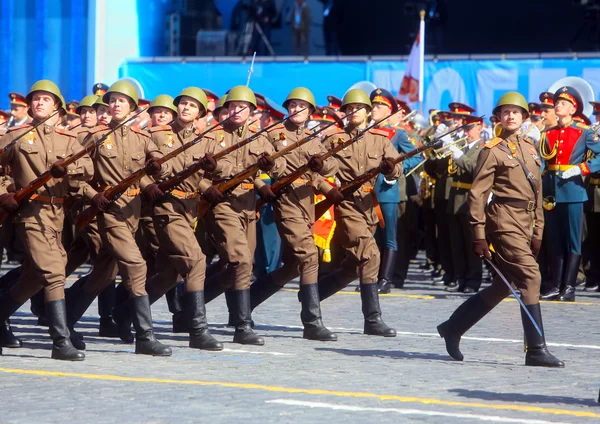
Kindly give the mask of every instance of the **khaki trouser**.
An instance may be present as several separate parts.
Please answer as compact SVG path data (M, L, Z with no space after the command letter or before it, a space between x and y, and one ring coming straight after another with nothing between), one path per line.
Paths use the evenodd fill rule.
M282 246L283 266L272 272L271 276L276 284L284 285L295 278L300 275L300 284L303 285L315 284L318 280L318 250L314 242L313 227L306 219L299 218L288 218L275 221L282 241Z
M61 241L62 233L48 226L43 226L36 223L16 223L15 228L18 236L25 246L25 260L21 269L21 276L18 282L11 290L11 295L18 303L24 303L40 290L44 288L46 302L64 299L65 275L65 269L67 257Z
M232 288L236 290L244 290L249 288L256 242L256 216L253 211L236 211L229 202L223 202L218 204L206 214L207 219L206 224L221 259L224 263L227 271L226 279L222 284L227 288Z
M95 260L99 253L102 243L100 234L98 230L98 226L97 222L92 222L83 230L77 234L68 252L68 259L66 267L66 275L68 276L72 274L75 270L89 259Z
M494 247L495 253L495 260L499 269L509 281L521 291L523 302L527 305L531 305L539 303L539 298L541 281L541 277L538 265L531 251L529 240L520 233L495 233L488 235L488 239ZM502 281L499 276L496 275L491 286L480 293L483 299L489 306L494 306L510 294L510 290Z
M159 298L173 287L184 277L186 278L185 291L190 292L204 290L204 285L206 266L206 259L196 239L193 229L185 218L180 214L154 216L154 225L160 246L156 260L157 274L148 281L147 290L152 298Z
M96 296L114 281L118 270L122 278L122 282L133 297L143 296L147 294L145 289L146 273L146 264L135 241L135 229L126 222L121 222L111 214L102 214L98 220L102 241L102 246L94 264L94 268L84 286L84 292L89 296Z

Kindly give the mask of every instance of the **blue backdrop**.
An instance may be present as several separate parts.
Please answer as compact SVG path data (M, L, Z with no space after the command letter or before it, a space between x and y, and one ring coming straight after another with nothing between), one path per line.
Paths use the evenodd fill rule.
M423 110L433 109L445 109L450 101L460 101L474 106L479 114L485 114L489 117L495 103L504 91L520 91L529 101L538 101L538 94L546 90L557 80L566 76L578 76L587 80L592 86L596 94L596 98L600 98L600 59L546 59L542 60L466 60L425 62L425 96ZM355 82L365 80L372 81L378 86L397 92L404 73L405 63L397 61L341 62L289 62L255 63L250 87L280 103L295 86L306 86L312 90L319 104L324 105L328 94L341 96ZM144 88L146 97L151 99L162 93L177 95L180 90L191 85L209 88L220 95L233 86L246 84L249 64L237 62L147 62L134 60L123 64L119 74L137 79Z

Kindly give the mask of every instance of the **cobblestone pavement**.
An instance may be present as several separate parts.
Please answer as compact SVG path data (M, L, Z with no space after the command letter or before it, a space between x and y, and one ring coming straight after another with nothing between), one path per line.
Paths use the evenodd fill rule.
M567 364L563 370L524 367L523 336L518 303L508 298L466 335L461 344L466 361L457 363L449 358L435 328L465 299L465 295L445 293L439 286L432 286L427 273L421 272L414 262L405 288L380 297L385 321L399 330L397 338L381 338L363 335L360 299L353 286L322 303L324 323L338 333L338 342L315 342L302 339L295 283L255 310L256 331L265 336L265 347L251 347L232 344L232 329L226 327L227 313L223 298L208 304L208 315L213 334L225 343L225 350L217 353L188 349L186 335L170 333L170 315L163 299L152 308L158 338L174 347L172 358L156 358L134 355L133 346L97 336L97 308L94 303L78 326L88 345L86 361L77 364L50 360L50 342L45 328L38 327L27 303L12 319L15 332L25 341L24 349L5 349L0 359L0 422L48 423L53 422L149 422L154 423L219 422L342 422L346 423L385 422L465 423L486 421L516 423L572 422L600 422L598 358L600 354L599 330L600 294L580 293L575 303L544 302L542 308L549 349Z

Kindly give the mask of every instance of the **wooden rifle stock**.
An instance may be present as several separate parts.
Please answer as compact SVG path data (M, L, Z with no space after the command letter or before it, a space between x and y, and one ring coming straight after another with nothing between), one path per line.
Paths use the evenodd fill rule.
M244 170L239 172L229 179L217 185L219 192L223 194L232 191L246 179L255 174L259 168L257 164L253 164ZM332 122L304 138L295 143L293 143L270 156L274 160L303 145L314 138L320 133L326 129L336 124L336 122ZM201 218L208 210L212 208L213 204L205 199L201 198L198 205L198 213L197 217ZM354 113L361 109L357 109Z
M359 132L357 135L342 143L338 143L336 146L318 157L320 159L324 161L331 157L338 152L348 147L358 140L369 130L383 122L394 114L393 113L380 120L372 124ZM271 191L276 195L277 195L288 186L307 172L309 168L309 164L307 163L300 167L295 171L288 175L278 180L271 185ZM265 202L260 198L257 203L256 209L257 213L264 206Z
M370 181L379 174L379 167L370 170L359 176L352 181L340 187L339 190L346 196L350 195L360 188L364 184ZM437 148L444 143L440 140L431 145L424 145L417 148L392 160L392 163L395 165L428 149ZM317 220L334 204L326 198L315 205L315 220Z

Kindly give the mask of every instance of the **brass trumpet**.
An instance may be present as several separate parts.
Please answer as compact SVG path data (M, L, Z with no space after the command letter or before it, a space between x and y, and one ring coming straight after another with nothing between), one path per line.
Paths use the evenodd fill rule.
M452 151L449 147L455 147L460 150L464 149L468 143L466 136L447 144L438 149L432 149L431 153L438 159L442 159L448 157L452 155Z

